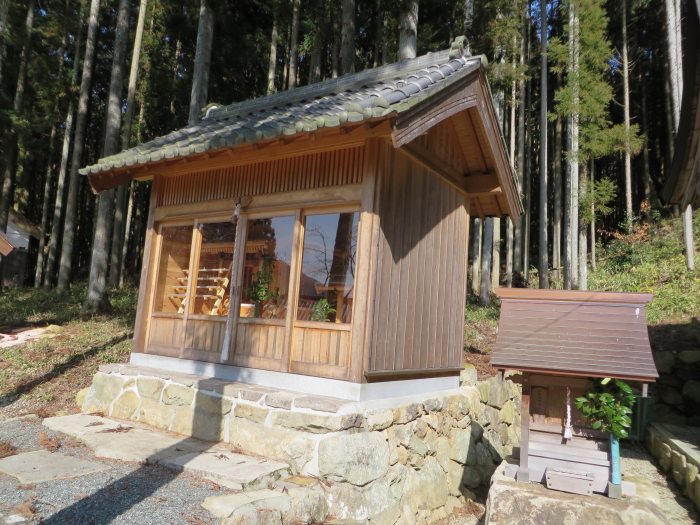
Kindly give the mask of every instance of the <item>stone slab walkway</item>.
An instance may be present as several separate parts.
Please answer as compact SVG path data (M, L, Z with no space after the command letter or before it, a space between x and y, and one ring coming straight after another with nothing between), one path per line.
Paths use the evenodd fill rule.
M169 468L198 475L231 489L262 488L271 482L289 475L289 468L287 464L266 459L234 453L222 446L157 430L134 422L119 422L99 416L82 414L71 415L44 419L43 424L52 430L62 432L78 439L94 450L96 457L151 464L157 463Z
M0 472L17 478L21 483L28 484L38 483L60 479L69 479L106 470L110 467L94 461L84 460L70 455L49 452L48 450L39 450L23 453L0 459Z
M29 415L20 418L0 420L0 440L8 443L17 450L17 458L38 451L49 456L43 461L44 467L51 468L63 455L100 467L89 472L83 471L78 476L24 484L16 477L0 472L0 525L23 523L42 523L46 525L63 525L70 524L151 525L174 524L219 525L220 520L200 506L207 497L227 493L227 488L187 472L178 472L161 465L119 461L95 457L91 449L79 440L47 428L38 417ZM46 451L48 445L54 452Z

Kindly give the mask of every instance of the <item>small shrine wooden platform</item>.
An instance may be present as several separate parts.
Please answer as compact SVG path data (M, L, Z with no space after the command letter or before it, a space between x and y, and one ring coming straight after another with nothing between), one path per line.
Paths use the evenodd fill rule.
M575 406L575 399L593 390L593 379L609 377L632 382L643 396L647 396L647 384L658 377L652 356L646 324L645 306L652 298L651 294L519 289L500 289L497 293L502 302L498 336L491 363L496 368L522 371L522 419L520 457L516 478L520 481L546 482L550 488L585 494L607 492L610 478L611 464L608 435L593 429ZM569 427L571 438L564 438L564 430Z

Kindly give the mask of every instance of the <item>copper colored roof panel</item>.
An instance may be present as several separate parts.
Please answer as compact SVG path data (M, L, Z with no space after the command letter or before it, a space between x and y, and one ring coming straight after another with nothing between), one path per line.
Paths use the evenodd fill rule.
M13 251L14 247L4 234L0 232L0 255L4 257L8 255Z
M502 302L497 340L490 364L496 368L565 375L597 377L612 377L635 380L652 381L658 377L651 350L646 323L646 305L652 298L652 294L519 289L501 289L496 291Z

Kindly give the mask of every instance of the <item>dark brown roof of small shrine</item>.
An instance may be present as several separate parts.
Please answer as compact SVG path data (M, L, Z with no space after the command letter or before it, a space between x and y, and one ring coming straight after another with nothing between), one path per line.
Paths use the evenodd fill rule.
M652 354L647 331L645 306L652 298L652 294L519 289L500 289L495 292L502 300L498 336L491 362L493 367L551 374L593 377L612 377L631 380L652 381L658 377Z

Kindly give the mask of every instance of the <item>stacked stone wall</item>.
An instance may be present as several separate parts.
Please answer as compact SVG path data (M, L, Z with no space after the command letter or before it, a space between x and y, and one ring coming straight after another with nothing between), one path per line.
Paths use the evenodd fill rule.
M652 387L652 392L656 400L654 415L654 421L700 426L700 350L688 350L676 351L664 348L655 349L654 358L659 374L659 379Z
M487 487L495 469L520 441L520 388L509 380L492 379L477 382L474 368L464 369L461 388L438 394L362 403L276 390L260 387L120 365L101 367L82 400L82 411L89 413L99 412L112 417L136 421L187 436L229 443L234 449L287 462L294 474L323 478L329 515L342 519L364 520L393 525L399 523L427 523L446 516L475 496L474 491Z
M700 440L698 432L700 428L679 428L671 426L667 428L660 424L653 424L647 432L646 443L647 448L656 459L659 466L681 489L684 495L692 500L697 509L700 510L700 454L696 445L692 441L679 438L684 433L692 433L696 442Z

